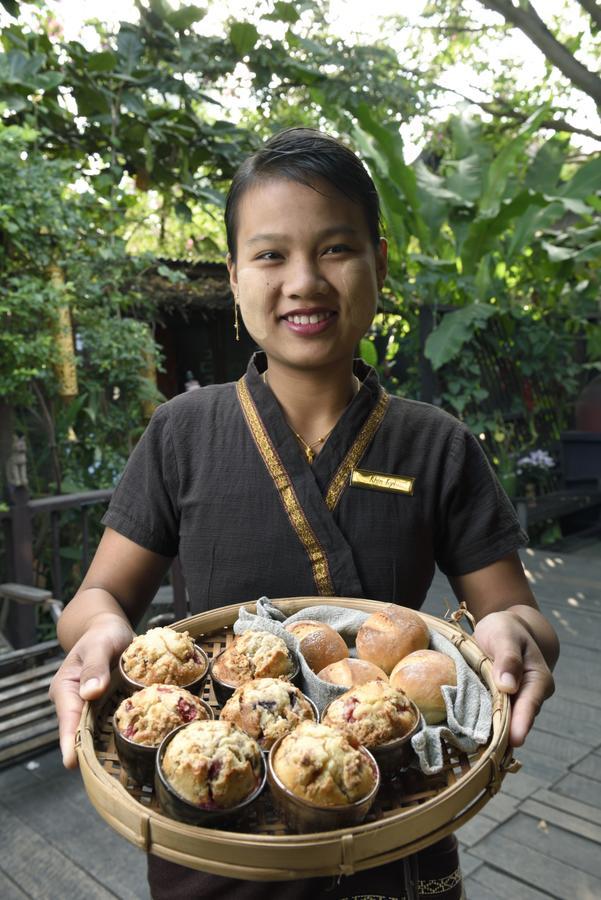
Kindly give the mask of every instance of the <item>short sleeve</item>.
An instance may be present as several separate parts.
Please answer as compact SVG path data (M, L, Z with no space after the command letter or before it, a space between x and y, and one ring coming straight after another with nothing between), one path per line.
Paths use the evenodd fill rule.
M469 573L490 565L505 555L528 543L528 537L520 526L513 506L501 486L476 437L462 426L457 432L449 449L437 516L435 545L436 561L440 569L448 576L456 576Z
M156 410L149 424L132 453L113 495L108 509L101 522L148 550L170 557L177 555L179 538L178 481L177 465L170 425L169 409L166 403Z

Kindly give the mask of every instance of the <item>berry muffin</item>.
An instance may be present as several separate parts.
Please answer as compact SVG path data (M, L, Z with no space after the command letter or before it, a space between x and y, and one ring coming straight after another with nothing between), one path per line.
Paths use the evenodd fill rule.
M297 687L282 679L260 678L248 682L238 688L227 702L221 712L220 719L234 723L249 735L258 741L263 750L268 750L279 737L291 731L304 720L315 721L316 717L312 704Z
M207 667L207 662L195 644L193 639L187 631L179 632L167 627L152 628L144 634L137 636L122 654L121 663L123 671L128 678L142 685L167 684L186 686L196 681L204 675Z
M353 688L331 702L324 712L323 722L350 735L359 743L372 748L406 735L416 726L418 719L416 708L403 693L392 688L388 683L380 681L371 681Z
M263 771L262 754L257 742L231 723L226 721L196 721L184 726L170 739L162 760L162 773L171 788L184 800L206 810L229 809L243 802L257 787Z
M154 684L136 692L121 702L114 714L114 722L119 732L127 739L141 745L156 747L169 732L183 724L196 720L209 719L206 706L195 696L186 690L172 685L162 685Z
M284 737L279 745L272 752L271 765L276 776L287 789L304 800L321 807L329 807L349 805L366 798L374 788L377 781L377 770L366 754L361 751L353 738L333 728L310 722L303 722L292 732Z
M291 677L296 667L285 643L282 639L268 631L248 631L234 639L233 643L214 660L212 674L223 683L236 687L255 678Z

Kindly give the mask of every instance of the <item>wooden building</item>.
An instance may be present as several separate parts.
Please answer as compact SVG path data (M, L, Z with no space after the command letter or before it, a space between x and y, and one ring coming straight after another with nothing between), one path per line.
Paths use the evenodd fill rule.
M155 337L164 354L164 371L157 374L157 386L167 399L184 391L189 373L202 386L236 380L245 372L249 358L256 347L240 320L240 341L236 343L234 327L234 306L226 265L219 263L195 263L169 259L161 264L186 276L186 280L172 282L157 271L149 276L148 288L158 300L159 312Z

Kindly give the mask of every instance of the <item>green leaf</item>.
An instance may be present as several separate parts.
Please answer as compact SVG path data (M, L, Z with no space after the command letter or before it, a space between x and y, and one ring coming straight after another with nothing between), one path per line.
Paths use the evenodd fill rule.
M480 197L482 182L482 160L478 154L473 154L447 164L450 171L446 178L446 184L448 189L463 200L467 204L472 204Z
M517 160L529 144L531 137L540 126L542 121L549 116L549 107L545 106L529 117L517 133L516 137L504 145L487 170L484 182L484 186L479 206L479 217L493 218L498 213L509 176L514 173Z
M130 27L122 26L117 37L117 48L119 56L124 65L125 71L129 76L135 70L143 50L143 46L138 36Z
M362 359L369 365L374 367L377 366L378 360L378 356L376 348L373 342L367 338L361 338L359 346L359 352Z
M259 36L258 30L253 24L245 22L237 22L232 25L230 31L230 40L239 57L242 58L248 54L255 46Z
M190 209L187 204L182 201L177 201L175 204L174 209L177 216L181 219L188 222L192 221L192 213Z
M294 24L299 20L300 15L292 2L283 2L283 0L277 0L274 5L274 10L270 13L261 17L267 20L285 22L289 24Z
M601 189L601 156L582 165L574 175L558 193L565 197L576 198L585 198L598 193Z
M0 3L9 14L14 18L18 18L19 12L19 3L15 0L0 0Z
M183 31L189 29L191 25L203 19L206 14L206 10L200 8L194 5L187 5L168 14L166 20L171 27L176 31Z
M552 262L563 262L569 260L576 262L592 261L601 259L601 241L592 244L582 249L557 246L545 241L541 241L542 246L548 254L549 258Z
M97 72L107 72L113 70L117 63L117 57L112 51L104 51L97 53L91 53L88 58L86 66L88 71Z
M557 187L567 153L569 143L566 139L554 136L543 144L535 155L526 173L525 180L525 186L541 192L553 192Z
M501 203L498 214L493 218L476 218L469 229L461 251L462 266L465 273L472 273L483 256L495 246L498 236L504 233L514 219L522 216L532 205L538 209L549 201L541 194L531 190L521 191L513 200L506 200Z
M475 330L483 326L490 317L499 312L495 306L477 303L473 303L456 311L446 314L439 325L431 332L426 341L424 351L425 356L430 360L434 369L438 369L457 355L463 346L472 336Z

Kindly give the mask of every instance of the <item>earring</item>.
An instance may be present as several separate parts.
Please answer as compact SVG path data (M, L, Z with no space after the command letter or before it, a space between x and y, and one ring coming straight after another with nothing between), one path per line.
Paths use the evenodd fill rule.
M239 331L239 325L238 310L237 295L234 304L234 322L235 338L236 342L240 342Z

